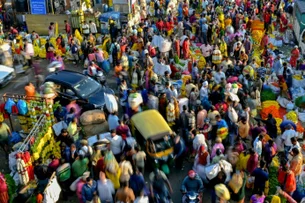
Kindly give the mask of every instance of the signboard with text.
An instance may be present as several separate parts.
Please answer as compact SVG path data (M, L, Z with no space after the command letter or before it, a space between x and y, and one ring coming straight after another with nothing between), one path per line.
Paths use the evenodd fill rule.
M45 0L33 0L29 1L31 2L31 14L38 15L45 15L46 13L46 4Z

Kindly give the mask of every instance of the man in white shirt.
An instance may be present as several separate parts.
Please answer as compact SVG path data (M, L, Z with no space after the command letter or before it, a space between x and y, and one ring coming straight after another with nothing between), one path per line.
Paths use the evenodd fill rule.
M90 28L87 22L83 22L82 27L82 31L85 36L88 37L90 32Z
M290 124L285 127L285 131L282 135L281 137L283 145L284 145L284 149L286 157L287 159L288 155L288 154L292 146L291 138L296 137L297 137L297 133L291 125Z
M108 179L106 179L105 173L102 172L101 171L99 176L100 178L97 182L97 189L99 197L99 199L103 202L113 202L113 196L115 193L115 191L113 183Z
M263 136L261 133L260 135L255 138L257 139L255 139L253 144L254 150L261 158L262 150L262 144Z
M97 32L97 28L95 23L90 20L89 22L90 32L91 33L95 36Z
M233 63L228 57L224 57L224 59L221 64L221 65L223 68L223 72L226 72L229 66L233 67Z
M227 78L226 77L224 71L223 73L220 67L219 69L218 67L217 72L215 72L213 78L214 76L214 80L216 84L220 84L220 83L222 80L223 79Z
M120 136L116 134L116 130L114 129L113 129L109 132L111 132L111 139L109 140L110 142L110 148L115 157L118 162L120 162L120 158L122 154L124 143L124 142L121 136Z
M289 152L289 159L290 161L293 157L292 150L294 148L297 148L301 153L302 150L300 145L299 142L298 142L296 137L292 137L291 140L292 146Z
M208 87L208 83L209 82L205 81L202 83L202 87L200 89L200 100L202 101L204 99L208 99L208 91L209 93Z
M209 59L211 55L213 50L212 51L212 46L211 46L208 44L203 44L200 48L202 52L202 54L205 58L207 61Z

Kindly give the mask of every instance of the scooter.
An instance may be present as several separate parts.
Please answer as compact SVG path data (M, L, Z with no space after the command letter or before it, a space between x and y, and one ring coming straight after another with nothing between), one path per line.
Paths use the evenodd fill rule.
M98 82L104 87L106 87L106 78L103 72L102 71L98 71L95 76L91 76L89 75L87 70L85 70L84 69L83 74L88 76L92 78Z
M183 197L182 198L182 202L185 203L200 203L199 193L198 193L191 191L186 193L185 193Z

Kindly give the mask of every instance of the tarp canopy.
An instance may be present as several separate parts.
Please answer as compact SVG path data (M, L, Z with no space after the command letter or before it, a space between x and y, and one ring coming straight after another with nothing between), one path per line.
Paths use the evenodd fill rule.
M108 21L111 17L113 20L117 20L121 18L120 17L121 13L120 12L112 11L110 12L102 13L99 17L99 21L104 22L108 22Z

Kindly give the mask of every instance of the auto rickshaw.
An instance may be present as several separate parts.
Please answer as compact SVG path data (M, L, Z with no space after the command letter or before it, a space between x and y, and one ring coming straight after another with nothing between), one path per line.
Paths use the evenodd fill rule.
M173 164L173 153L174 149L173 138L173 133L171 129L165 120L159 112L155 110L147 110L140 113L134 115L131 119L132 133L139 144L139 145L143 147L147 155L147 160L154 168L158 168L162 170L165 174L169 175L169 166Z

